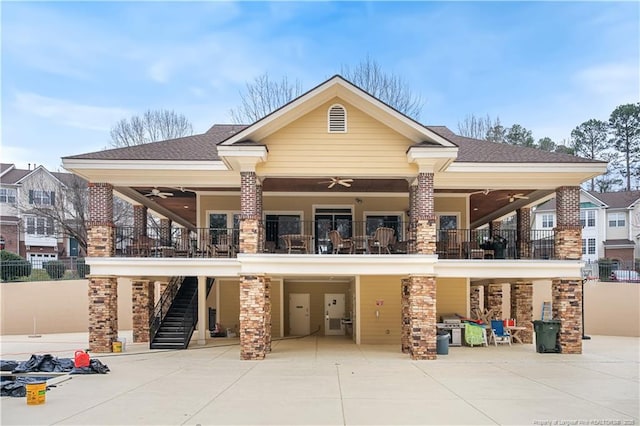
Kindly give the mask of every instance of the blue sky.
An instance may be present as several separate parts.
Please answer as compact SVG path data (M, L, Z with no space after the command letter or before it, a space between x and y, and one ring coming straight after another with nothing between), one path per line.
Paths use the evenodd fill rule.
M499 116L503 125L519 124L533 131L536 140L548 136L558 142L569 138L572 128L591 118L606 120L617 105L640 101L639 73L640 4L631 2L156 2L2 2L1 159L26 169L28 163L43 164L54 171L60 169L60 157L99 150L109 146L109 129L119 120L152 109L172 109L185 115L193 124L195 133L202 133L214 123L231 123L229 110L238 106L245 84L264 72L277 79L299 80L305 92L340 71L341 66L355 66L368 55L387 72L400 76L425 101L420 119L424 124L445 125L457 132L457 124L468 114Z

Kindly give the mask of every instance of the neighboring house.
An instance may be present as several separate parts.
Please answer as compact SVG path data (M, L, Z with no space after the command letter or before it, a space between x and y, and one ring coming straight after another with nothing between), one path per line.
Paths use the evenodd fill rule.
M335 76L251 125L214 125L205 133L184 138L64 157L64 168L90 181L90 233L87 263L91 265L89 339L92 350L109 351L118 334L116 279L122 275L133 279L134 340L185 347L198 321L197 342L204 343L206 329L239 332L241 359L262 359L269 350L271 336L304 335L315 331L323 335L349 335L356 344L396 344L415 359L436 358L436 323L450 315L502 317L502 284L511 284L510 316L527 329L521 335L524 342L532 342L532 280L553 279L555 316L561 319L560 345L564 353L581 353L580 314L582 261L579 208L580 184L606 171L606 162L458 136L444 126L425 126L405 116L339 76ZM173 341L176 333L150 326L153 281L183 282L178 296L191 308L179 314L186 326L182 343ZM545 231L531 230L531 207L555 192L561 200L559 223ZM110 213L114 194L134 204L134 227L114 226ZM151 236L145 225L149 210L162 215L164 232ZM515 229L499 230L499 219L516 212Z
M625 191L606 193L600 193L592 191L580 190L580 221L582 228L582 260L593 262L603 258L610 259L631 266L634 260L640 257L640 236L638 235L640 227L640 191ZM533 228L538 229L554 229L556 222L556 200L552 199L535 208L533 215Z
M81 179L70 173L51 172L42 166L26 169L17 169L14 164L3 163L0 167L0 190L1 238L4 242L4 248L40 265L44 261L82 255L76 239L66 234L54 217L60 216L67 220L73 220L70 207L62 204L66 203L64 193L72 183ZM46 210L54 210L60 214L44 214Z

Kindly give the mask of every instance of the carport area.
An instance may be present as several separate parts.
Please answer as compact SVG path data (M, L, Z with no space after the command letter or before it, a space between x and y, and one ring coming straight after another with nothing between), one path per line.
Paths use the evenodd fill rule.
M24 398L2 398L1 424L296 424L348 425L365 424L550 424L562 421L587 422L578 424L636 424L640 423L639 392L639 338L592 335L592 340L585 341L582 355L536 354L534 345L474 347L455 347L436 361L411 361L400 350L399 345L356 345L344 336L313 336L273 341L271 354L263 361L240 361L237 339L210 339L204 347L194 345L184 351L149 351L145 344L127 344L125 352L118 354L94 354L112 370L109 374L96 376L75 376L47 392L45 405L28 406ZM87 340L87 333L47 335L38 338L23 336L2 336L2 359L28 359L31 353L51 353L60 357L71 357L75 349L83 348Z

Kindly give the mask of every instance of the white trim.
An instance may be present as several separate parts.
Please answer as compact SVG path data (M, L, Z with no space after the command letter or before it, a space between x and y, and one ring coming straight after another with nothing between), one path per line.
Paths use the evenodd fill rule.
M356 321L354 333L355 335L355 343L359 345L361 342L361 296L360 277L359 275L355 277L355 295L356 305L355 309L356 313L355 318Z
M285 191L273 192L263 192L263 197L280 197L284 196L289 197L313 197L320 198L324 197L337 198L341 197L348 198L376 197L395 198L406 198L409 193L407 192L388 193L368 192L334 192L336 193L328 192L283 192Z
M499 173L513 172L518 173L559 173L557 172L565 173L578 172L582 173L587 172L592 172L600 174L606 172L607 163L568 163L556 162L552 163L548 162L544 163L515 163L509 162L491 163L481 162L483 163L461 162L454 161L447 169L448 172L476 172Z
M63 159L63 167L68 170L96 169L103 170L151 170L156 169L191 170L189 171L200 170L206 171L217 170L228 171L228 169L222 160L124 160L106 160L84 159Z
M437 276L457 278L462 277L470 277L481 279L515 278L522 279L581 278L581 269L584 265L584 261L580 260L565 261L555 260L497 260L483 261L479 260L473 261L457 260L439 260L436 269Z

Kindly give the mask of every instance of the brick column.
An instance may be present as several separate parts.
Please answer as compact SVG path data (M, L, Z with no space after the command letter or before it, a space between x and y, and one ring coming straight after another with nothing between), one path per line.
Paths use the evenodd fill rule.
M260 219L258 210L259 206L258 199L257 178L255 172L241 172L241 210L240 237L239 248L241 253L257 253L259 248L260 230L259 231Z
M558 335L558 342L561 349L561 353L574 354L582 354L582 323L581 319L582 311L582 292L581 281L578 279L554 279L552 282L552 304L553 318L561 321L560 328Z
M154 304L154 288L153 283L148 280L132 280L132 316L133 342L149 342L150 337L149 328L150 320L153 314Z
M555 231L555 255L557 259L581 259L582 253L582 245L579 204L580 202L580 188L576 186L565 186L557 189L556 194L556 202L557 224Z
M530 247L531 208L521 208L516 210L516 222L518 246L518 258L528 258L531 256Z
M263 210L262 185L258 180L256 183L256 219L258 219L258 223L257 227L258 231L258 243L257 252L262 253L264 252L265 240L265 236L264 227L262 223L263 214Z
M134 205L133 208L134 223L134 227L133 238L141 235L147 236L147 216L148 210L146 206L140 205Z
M485 309L489 310L490 309L492 310L491 319L502 319L502 305L503 297L502 284L488 284L486 288L485 297Z
M417 183L411 183L410 181L409 188L409 239L415 240L416 236L417 220L418 213L417 204L417 194L418 188ZM412 247L412 251L415 249Z
M533 326L532 322L533 318L533 284L530 282L525 282L519 281L510 285L511 317L516 320L516 326L526 327L528 329L520 331L519 336L523 343L533 343Z
M409 298L411 281L408 277L401 280L401 351L404 353L411 353L411 316Z
M436 229L434 201L433 173L419 173L417 179L418 183L415 196L415 208L416 212L414 216L416 221L416 252L420 254L435 254L436 250Z
M470 315L473 319L476 312L482 312L481 305L480 303L481 299L482 286L478 285L471 285L470 288Z
M433 360L437 358L436 353L436 281L434 277L420 276L413 276L408 280L410 281L409 288L410 292L409 297L409 308L411 324L410 349L411 358L415 360Z
M172 246L171 233L172 221L169 219L162 218L164 219L160 219L160 244L164 246Z
M240 277L240 355L242 360L259 360L264 359L266 350L265 346L266 328L266 288L264 276L252 276L246 275Z
M272 306L271 297L271 277L265 277L265 306L264 310L265 320L265 352L271 352L272 330L272 315L271 310Z
M89 350L96 352L112 352L112 342L117 340L118 329L117 306L117 279L113 276L100 276L90 275L88 284L89 314ZM113 197L113 189L111 185L104 183L89 183L89 220L87 224L88 230L88 257L111 257L114 253Z

